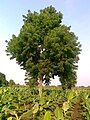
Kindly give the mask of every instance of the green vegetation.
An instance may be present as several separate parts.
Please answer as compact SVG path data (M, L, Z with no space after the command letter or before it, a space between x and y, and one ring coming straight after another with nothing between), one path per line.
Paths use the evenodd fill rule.
M7 86L8 84L8 80L7 82L6 78L5 74L4 74L0 72L0 87L3 86Z
M56 11L54 7L50 6L42 10L38 13L37 12L33 12L33 13L29 10L26 16L24 14L23 16L24 20L23 18L24 23L18 35L19 36L12 35L12 39L10 39L9 43L7 40L7 47L6 49L7 55L10 55L10 59L14 59L15 58L17 63L22 67L22 69L26 70L26 76L25 81L26 85L30 85L28 86L16 86L13 80L11 80L7 82L4 74L0 73L0 120L73 120L71 119L76 120L77 119L80 120L84 118L88 120L90 120L90 90L71 88L75 86L76 82L76 76L77 64L79 59L78 55L80 54L81 48L80 50L81 45L78 41L78 39L75 35L70 29L71 27L62 24L62 13L57 11ZM50 78L55 78L53 77L58 76L60 80L61 84L61 85L60 89L59 87L52 88L49 86L42 87L42 82L46 85L50 85ZM79 112L78 113L77 116L75 116L75 111ZM79 111L79 110L81 110L81 115ZM3 86L8 86L9 87L5 87ZM74 116L77 118L73 119L75 117Z
M78 102L82 110L82 112L78 111L79 117L78 115L78 120L80 119L81 120L80 116L81 114L82 120L90 120L90 89L83 89L77 88L70 90L63 91L63 90L56 87L51 89L50 87L48 88L45 87L43 90L43 93L41 97L39 96L39 92L37 88L34 88L30 89L29 87L21 86L16 87L12 86L14 87L1 87L0 90L0 120L72 120L73 117L75 113L74 108L75 110L75 104L76 106ZM77 118L73 119L76 120Z
M11 86L15 85L15 84L14 80L10 79L12 80L9 80L8 85Z
M12 80L7 81L6 79L6 75L5 74L0 72L0 87L3 87L16 85L14 81L15 80L10 79Z
M37 84L37 82L38 80L41 87L43 81L46 85L49 85L50 83L50 78L54 78L54 76L58 76L62 85L63 89L70 88L76 84L76 75L77 63L79 59L78 55L80 54L80 48L81 46L79 42L77 41L78 39L75 35L70 29L70 28L72 28L62 24L62 13L57 11L56 11L54 7L50 6L42 10L41 9L39 13L37 12L33 12L33 13L29 10L26 16L24 15L23 14L24 20L23 18L24 23L22 27L18 36L12 35L12 40L11 38L9 42L7 42L7 55L9 55L12 57L9 59L14 59L15 57L17 62L22 68L22 69L26 70L26 80L33 84L33 86ZM27 81L25 82L28 83Z

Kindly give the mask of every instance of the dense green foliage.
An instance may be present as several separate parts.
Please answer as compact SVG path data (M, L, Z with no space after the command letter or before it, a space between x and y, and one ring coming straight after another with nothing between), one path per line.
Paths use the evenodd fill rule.
M8 84L8 80L7 82L6 78L5 74L4 74L0 72L0 87L3 86L7 86Z
M15 85L15 84L14 80L10 79L12 80L9 80L8 85L11 86Z
M35 88L31 89L29 87L25 87L23 86L21 87L4 87L0 88L0 120L71 120L72 114L75 104L79 101L81 101L80 104L82 107L82 111L84 112L80 113L80 114L84 116L86 120L90 120L90 89L75 89L71 90L63 91L58 88L52 88L54 89L48 88L49 89L45 88L43 89L43 93L40 99L38 92L39 93L38 89Z
M13 35L9 42L7 44L7 50L6 50L8 55L11 55L11 59L17 58L16 59L17 63L25 70L26 70L26 74L27 74L30 81L35 81L35 85L38 79L41 84L42 84L43 80L46 85L48 85L50 82L50 78L53 78L57 75L60 79L61 85L62 83L63 88L66 87L70 88L75 85L76 81L76 75L77 63L79 59L78 56L80 53L80 43L76 40L78 39L73 32L70 31L70 27L66 27L68 26L62 24L62 13L57 11L56 11L54 7L51 6L39 11L41 12L38 12L40 13L28 11L28 13L25 17L25 15L23 15L24 19L23 18L24 24L22 27L18 36Z
M0 72L0 87L11 86L16 85L14 81L15 80L10 79L12 80L7 81L6 79L6 75L5 74Z

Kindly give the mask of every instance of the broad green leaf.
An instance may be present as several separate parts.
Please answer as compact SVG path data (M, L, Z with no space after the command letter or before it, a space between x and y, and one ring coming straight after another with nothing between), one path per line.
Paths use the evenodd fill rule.
M42 105L41 107L40 105L40 111L44 110L43 109Z
M37 113L39 109L39 105L40 104L36 103L33 108L33 114Z
M44 116L44 120L51 120L51 112L50 111L46 111L45 115Z
M90 99L89 97L86 101L86 109L88 110L89 116L90 114Z
M40 104L41 105L45 104L45 98L42 96L40 99L39 105Z
M86 117L87 118L85 119L90 120L90 116L87 112Z
M33 110L28 110L27 112L23 113L20 117L20 119L24 118L22 119L26 118L30 118L33 112Z
M14 118L10 117L6 120L14 120L12 119Z
M55 116L57 119L55 120L64 120L63 111L61 108L57 107L55 111Z
M75 96L75 93L71 90L69 92L68 90L66 97L67 95L67 99L69 103L71 99L72 100Z
M0 94L4 93L3 92L1 88L0 90Z

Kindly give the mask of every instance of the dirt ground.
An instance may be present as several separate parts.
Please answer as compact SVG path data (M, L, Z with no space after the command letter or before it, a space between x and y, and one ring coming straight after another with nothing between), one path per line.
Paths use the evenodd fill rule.
M83 116L80 114L83 112L80 105L80 101L76 103L73 110L71 117L71 120L85 120Z

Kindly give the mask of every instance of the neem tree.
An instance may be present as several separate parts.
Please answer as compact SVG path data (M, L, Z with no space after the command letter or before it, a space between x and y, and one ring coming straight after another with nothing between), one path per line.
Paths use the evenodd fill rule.
M57 75L60 79L61 85L62 83L63 88L66 87L70 88L75 85L76 81L76 75L77 63L79 59L78 55L80 54L80 43L76 40L78 39L73 32L70 31L70 27L68 27L65 25L61 24L62 20L62 14L61 12L57 12L54 7L50 6L40 11L39 13L35 12L28 11L28 13L25 17L23 14L23 18L24 24L22 27L18 36L12 35L12 39L7 43L7 50L6 50L8 55L11 55L11 59L17 58L16 59L17 63L25 70L26 70L26 73L30 81L34 81L35 83L39 80L40 85L42 85L43 80L44 81L46 85L50 83L50 78L53 78Z

